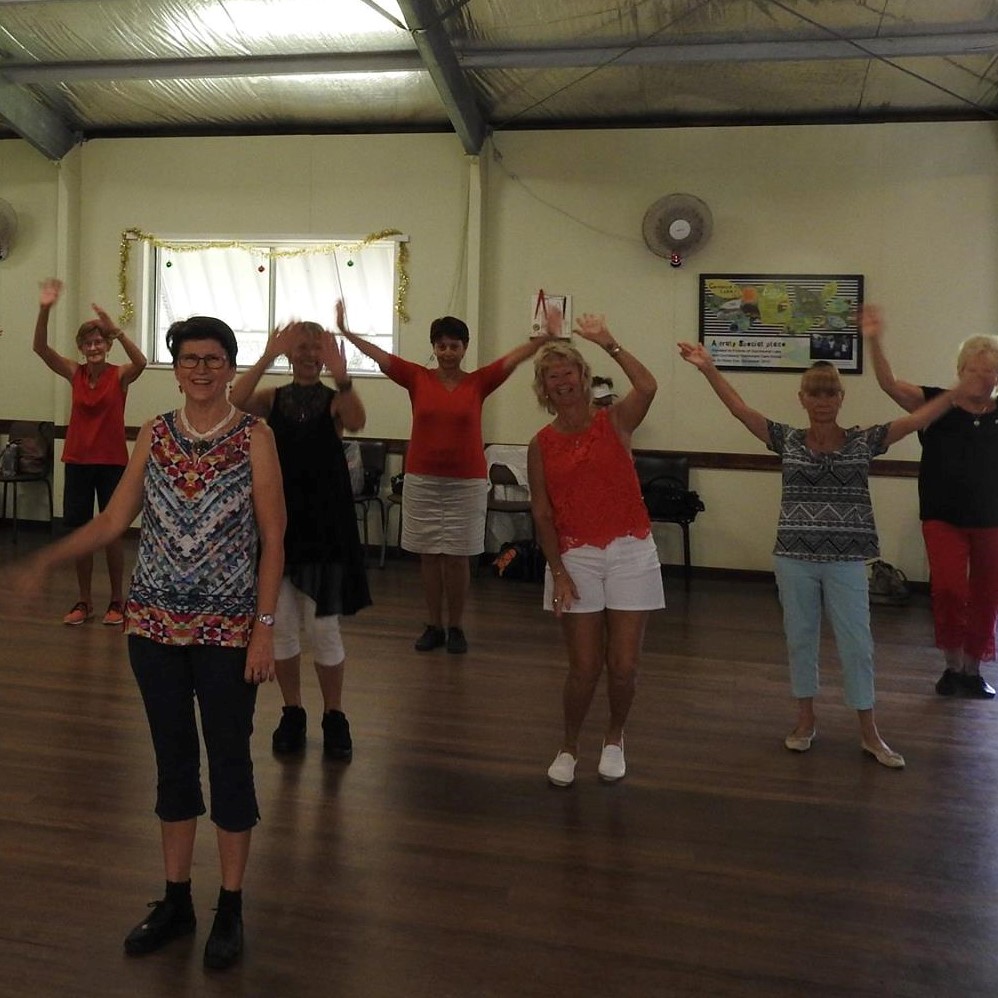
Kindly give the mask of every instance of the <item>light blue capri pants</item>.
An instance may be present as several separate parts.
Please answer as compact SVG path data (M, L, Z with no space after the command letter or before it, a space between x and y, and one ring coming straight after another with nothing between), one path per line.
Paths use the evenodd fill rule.
M782 606L793 696L798 699L815 697L819 691L819 657L822 603L831 623L842 669L845 702L856 710L872 709L875 700L874 685L873 641L870 627L868 579L866 565L863 560L847 561L813 562L776 555L773 562Z

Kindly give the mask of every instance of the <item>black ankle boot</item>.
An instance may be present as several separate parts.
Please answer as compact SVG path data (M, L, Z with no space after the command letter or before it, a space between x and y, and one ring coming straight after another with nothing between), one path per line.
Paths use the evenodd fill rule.
M284 706L282 710L282 717L272 736L272 747L274 752L280 754L289 754L298 752L304 749L306 742L306 712L302 706Z
M211 969L226 969L237 961L243 951L243 926L241 914L241 895L237 892L226 892L222 890L219 903L209 936L204 949L204 967ZM239 899L236 903L226 903L223 897L226 893Z
M130 932L124 942L125 952L129 955L142 955L153 952L174 939L194 933L196 926L196 917L188 896L186 903L173 901L168 898L150 903L149 907L153 909L152 913Z

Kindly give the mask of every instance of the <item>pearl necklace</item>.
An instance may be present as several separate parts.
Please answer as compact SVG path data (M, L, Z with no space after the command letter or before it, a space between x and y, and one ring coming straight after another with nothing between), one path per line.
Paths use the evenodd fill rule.
M230 402L228 410L222 419L207 431L201 432L194 429L188 420L184 408L178 409L179 420L183 427L185 434L192 439L193 449L199 457L208 450L209 442L231 419L237 410Z

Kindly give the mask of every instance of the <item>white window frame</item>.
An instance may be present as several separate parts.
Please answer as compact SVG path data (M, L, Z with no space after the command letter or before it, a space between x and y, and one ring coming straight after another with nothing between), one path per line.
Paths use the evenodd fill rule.
M389 352L398 353L399 317L397 306L400 272L400 245L406 237L387 237L376 240L337 238L320 241L293 239L249 240L163 237L143 242L140 328L143 346L152 366L166 367L172 364L164 339L170 321L193 314L215 315L231 325L239 343L238 368L248 368L260 358L270 329L292 319L316 321L333 331L335 324L335 300L342 296L347 304L348 327ZM349 343L344 344L350 376L383 377L378 366ZM172 306L165 301L165 269L184 267L186 286L174 289ZM246 273L246 281L237 300L238 287L232 280L215 300L209 289L226 279L225 265L230 272ZM282 307L280 299L306 302L304 310ZM240 315L243 294L258 300ZM269 370L288 371L288 364L282 357ZM201 262L194 259L199 247L212 253ZM365 298L373 285L375 300L367 307ZM371 267L356 266L366 255ZM254 319L261 319L266 311L265 329Z

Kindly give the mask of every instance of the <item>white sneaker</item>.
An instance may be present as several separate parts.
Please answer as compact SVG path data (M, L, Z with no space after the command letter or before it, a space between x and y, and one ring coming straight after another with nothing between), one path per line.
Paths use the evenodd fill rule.
M560 787L568 787L574 783L576 762L576 758L566 751L560 751L547 771L548 780L554 785Z
M620 779L626 774L626 766L623 745L603 744L598 769L599 776L605 781L612 782Z

